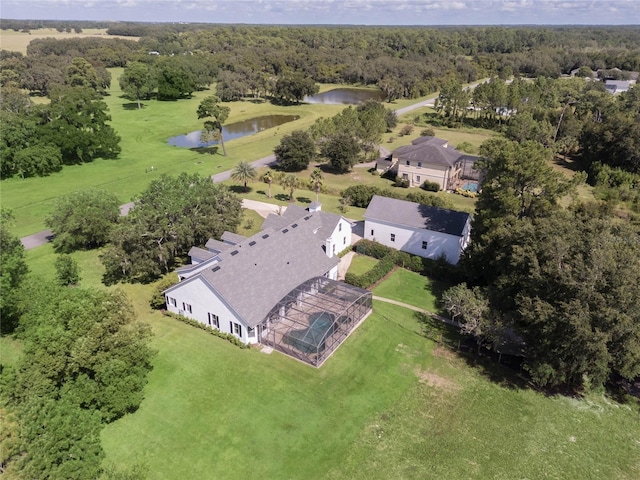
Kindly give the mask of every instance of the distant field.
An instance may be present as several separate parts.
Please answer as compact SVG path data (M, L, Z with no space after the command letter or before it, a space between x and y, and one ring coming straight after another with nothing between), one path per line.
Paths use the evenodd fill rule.
M107 35L106 29L84 29L82 33L75 33L59 32L54 28L41 29L34 30L29 33L17 32L13 30L0 29L0 48L11 51L15 51L26 54L29 43L34 39L49 38L63 39L70 38L87 38L91 37L108 38L120 38L139 41L139 37L134 37Z

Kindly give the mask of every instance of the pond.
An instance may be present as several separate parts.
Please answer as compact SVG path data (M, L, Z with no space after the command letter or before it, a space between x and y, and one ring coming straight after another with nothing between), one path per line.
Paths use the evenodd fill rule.
M246 136L299 119L298 115L269 115L238 122L223 126L223 137L225 142ZM200 141L201 134L201 130L197 130L184 135L175 136L168 139L168 145L186 148L194 148L205 147L217 144L217 140L205 143Z
M328 104L332 105L351 104L360 104L370 99L378 101L383 101L385 97L382 91L371 89L339 88L311 96L305 97L303 101L312 104Z

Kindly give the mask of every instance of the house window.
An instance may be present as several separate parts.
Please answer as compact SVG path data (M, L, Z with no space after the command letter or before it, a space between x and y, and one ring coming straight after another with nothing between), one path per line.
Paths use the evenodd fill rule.
M402 177L404 180L408 180L408 175L407 173L403 173L402 176Z
M410 166L410 162L408 159L405 164L407 165L405 166Z
M338 229L340 233L342 229L342 225L340 222L339 224L339 228Z
M417 168L421 168L422 166L422 162L418 162L417 164Z
M343 237L343 244L346 245L346 237L347 236Z
M390 237L391 242L395 242L395 237L396 237L394 233L392 233L391 232Z
M332 251L335 256L336 253L336 248L335 243L332 247Z
M186 304L185 302L182 303L183 311L187 311L188 313L192 313L192 306L190 304Z
M230 332L240 337L242 337L242 326L239 324L235 322L230 322Z
M421 179L422 178L418 175L417 177L416 175L416 182L419 183L420 183Z
M210 327L214 327L218 329L220 328L219 325L219 316L211 313L208 313L208 324Z
M426 250L428 246L428 242L426 241L422 241L422 246L420 247L424 250Z
M167 295L167 303L172 306L177 307L177 302L175 298L169 297Z
M248 337L251 338L255 338L255 329L253 328L248 327L247 332L248 330Z
M371 235L373 238L374 234L374 229L371 229Z

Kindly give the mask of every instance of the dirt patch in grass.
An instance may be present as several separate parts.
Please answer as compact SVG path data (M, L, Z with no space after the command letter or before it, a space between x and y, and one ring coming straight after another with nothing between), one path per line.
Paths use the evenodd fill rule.
M433 353L432 351L433 356L445 359L450 363L454 362L459 359L454 352L440 345L439 345L434 348Z
M415 371L416 375L421 383L425 383L434 388L445 391L450 392L460 391L462 387L459 384L432 371L416 369Z

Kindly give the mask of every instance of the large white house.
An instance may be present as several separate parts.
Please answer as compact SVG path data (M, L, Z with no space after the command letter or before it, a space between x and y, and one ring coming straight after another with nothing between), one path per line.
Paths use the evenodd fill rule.
M204 248L193 247L189 254L193 264L176 270L181 281L164 292L168 311L196 320L205 325L236 336L245 343L265 343L317 366L334 350L350 331L371 309L371 301L369 292L337 282L338 253L351 245L351 223L339 215L318 211L311 212L298 206L289 206L282 216L272 214L265 219L262 231L248 238L228 232L223 233L221 240L209 240Z
M372 199L364 215L365 221L364 238L380 243L389 247L426 258L435 259L443 255L451 264L457 264L463 251L469 243L471 228L470 224L471 218L469 214L442 208L427 206L412 202L384 197L375 195Z

